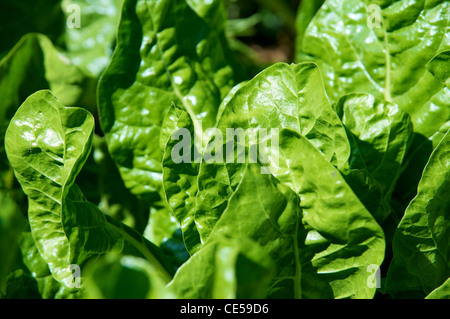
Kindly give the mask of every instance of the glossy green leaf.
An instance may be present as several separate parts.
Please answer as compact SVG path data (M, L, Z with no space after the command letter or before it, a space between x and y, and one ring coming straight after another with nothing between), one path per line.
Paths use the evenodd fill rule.
M449 268L450 252L449 246L450 238L450 219L450 133L448 132L433 152L426 166L419 184L417 194L408 207L396 231L393 244L393 260L390 266L388 276L388 292L395 296L411 296L423 298L433 290L442 284L449 276L450 272Z
M221 8L217 1L167 1L129 0L124 3L115 52L109 65L103 74L99 85L98 100L102 128L106 135L110 153L117 164L127 187L131 189L133 193L144 197L153 195L160 188L162 180L162 152L159 146L161 126L165 115L173 103L187 111L196 123L196 131L200 131L200 121L207 127L214 125L221 100L233 86L235 75L230 63L232 56L227 46L222 19L215 20L216 15L223 16L215 11Z
M258 242L271 256L276 262L277 272L269 293L272 297L285 298L372 298L376 289L368 284L368 266L379 267L384 257L384 236L381 229L347 184L337 169L328 162L307 139L290 130L282 130L280 136L280 167L284 173L274 176L261 174L256 164L248 165L243 178L224 212L212 231L209 239L213 241L217 234L226 234L234 236L245 235Z
M244 236L230 238L221 237L216 241L211 242L203 247L186 262L177 272L167 288L171 292L178 298L189 299L232 299L236 298L241 299L263 298L266 294L267 288L274 272L274 265L272 260L263 249Z
M108 64L113 52L117 26L119 19L123 0L90 1L84 0L63 0L61 6L66 18L66 27L65 38L68 54L73 63L89 76L97 78Z
M20 40L7 56L0 61L0 92L2 92L2 97L0 100L0 140L3 141L6 129L11 119L18 108L25 100L29 95L41 89L51 89L64 105L74 105L79 99L82 93L83 87L83 77L80 71L71 63L69 59L56 49L48 38L43 35L35 34L29 34L20 39ZM6 160L6 156L4 152L4 142L0 143L0 170L4 173L9 170L9 165Z
M28 217L32 233L41 256L48 264L54 278L68 287L72 286L72 270L68 267L72 264L80 264L90 256L110 251L116 251L122 249L123 241L107 223L105 217L95 205L86 201L83 195L74 182L90 151L94 124L93 116L84 109L63 106L50 92L43 90L31 95L22 105L12 120L6 133L5 142L8 158L15 171L16 176L29 200Z
M324 75L327 92L334 103L342 95L354 92L365 92L395 103L411 115L415 131L429 138L446 122L450 119L450 91L427 71L427 63L439 52L450 47L448 39L449 11L450 3L444 0L430 1L413 1L403 0L399 1L327 0L318 12L306 31L301 47L304 53L312 57L319 65Z
M318 67L313 63L303 63L298 65L279 63L268 68L246 83L238 88L233 96L229 97L217 126L225 138L227 129L236 129L240 128L244 130L264 128L268 129L267 134L271 134L270 129L290 128L298 132L310 140L313 145L322 152L324 158L341 169L348 167L348 159L350 155L350 148L345 129L337 115L330 106L324 90L321 76ZM221 163L210 163L202 162L198 178L198 192L196 198L195 222L203 242L226 207L229 199L235 190L242 177L244 165L240 163L226 163L226 159Z

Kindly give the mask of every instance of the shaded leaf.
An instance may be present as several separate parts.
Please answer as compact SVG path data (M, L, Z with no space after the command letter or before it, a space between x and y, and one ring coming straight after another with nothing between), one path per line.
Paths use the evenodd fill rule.
M188 299L249 299L265 297L267 287L273 274L273 262L263 249L244 236L230 238L222 237L204 246L181 267L167 287L167 289L179 298Z
M393 259L389 269L388 278L388 292L394 296L417 297L423 298L433 290L442 284L450 276L449 268L450 252L449 248L450 236L450 224L449 220L450 204L450 133L448 132L433 152L426 166L418 186L417 194L408 207L396 231L393 244Z

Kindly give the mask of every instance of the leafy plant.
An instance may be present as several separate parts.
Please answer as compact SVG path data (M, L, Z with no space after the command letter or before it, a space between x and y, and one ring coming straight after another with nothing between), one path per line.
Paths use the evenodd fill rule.
M0 106L0 261L0 295L4 298L304 298L308 299L377 298L449 298L450 129L448 14L448 1L301 1L296 19L296 63L274 63L253 76L245 73L261 61L257 59L248 65L234 56L241 53L243 42L233 38L245 20L229 22L225 2L196 0L130 0L95 3L71 0L58 2L47 25L32 20L1 46L0 89L3 97ZM60 22L71 17L74 6L82 10L80 30ZM292 30L294 22L284 3L269 7L290 19L286 23ZM24 8L5 2L16 13ZM248 24L252 27L258 23L255 15ZM12 30L8 19L3 30Z

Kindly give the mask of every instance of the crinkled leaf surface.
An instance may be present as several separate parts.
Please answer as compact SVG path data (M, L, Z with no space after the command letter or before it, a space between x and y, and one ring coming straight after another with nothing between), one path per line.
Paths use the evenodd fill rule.
M228 129L241 129L246 130L266 128L270 137L272 129L290 128L305 136L318 149L327 160L343 170L348 166L347 162L350 155L350 148L345 129L336 113L332 109L327 99L319 70L314 63L303 63L298 65L279 63L268 68L237 89L234 95L228 99L218 123L217 127L225 138ZM198 178L198 191L196 200L197 206L195 214L195 219L202 241L206 239L213 226L227 206L227 202L241 180L245 164L239 163L235 160L228 164L225 158L222 163L210 163L202 162Z
M393 260L389 269L388 278L388 292L395 296L411 296L423 298L433 290L442 284L450 276L450 251L449 246L450 238L450 134L448 131L445 136L433 152L426 166L419 184L417 194L408 207L396 231L393 244Z
M8 158L23 189L29 200L28 217L32 233L41 256L48 264L54 278L68 287L72 287L72 272L69 268L70 264L80 264L91 255L122 249L123 241L107 223L105 217L97 207L91 203L87 202L74 181L90 152L94 123L92 115L84 109L63 106L49 91L43 90L31 95L21 106L12 120L6 133L5 142Z
M450 90L446 87L427 70L427 63L439 52L450 47L448 34L450 2L444 0L432 1L411 1L407 0L395 1L327 0L318 12L306 31L301 48L304 53L312 57L319 65L323 73L328 94L334 102L345 93L360 92L369 93L395 103L411 115L415 131L429 138L446 122L450 119Z
M167 114L164 124L164 129L161 136L166 136L167 138L163 161L163 182L165 197L173 215L176 217L180 225L184 242L189 251L195 251L200 245L200 239L196 227L194 218L196 209L196 196L198 189L197 179L198 177L200 164L192 160L195 151L194 138L195 132L193 123L188 113L176 108L172 108ZM181 162L176 159L184 152L190 152L190 160ZM180 141L187 146L187 150L177 150L176 148ZM184 135L177 136L179 132L184 133Z
M356 196L340 174L306 138L291 130L282 130L280 134L280 171L284 173L272 175L261 174L256 164L249 164L236 191L230 199L227 207L211 232L209 240L214 240L218 234L226 234L230 236L246 235L261 245L271 256L276 264L276 275L270 290L270 296L282 298L372 298L376 288L369 288L367 282L369 265L380 265L384 257L384 235L380 227Z
M146 196L157 191L162 182L162 152L159 146L161 126L165 115L173 103L187 111L195 122L202 121L205 128L215 125L217 111L222 99L234 85L235 74L230 64L231 55L224 34L224 21L213 17L224 16L216 11L224 8L216 1L167 1L129 0L124 3L121 20L118 31L117 46L111 61L101 79L98 92L98 101L102 127L106 135L110 153L118 165L125 183L135 194Z

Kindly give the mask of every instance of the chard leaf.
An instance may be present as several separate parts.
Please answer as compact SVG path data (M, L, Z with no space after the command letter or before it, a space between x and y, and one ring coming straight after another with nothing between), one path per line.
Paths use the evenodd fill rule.
M22 258L23 262L32 276L36 281L37 287L39 294L42 299L63 299L80 298L81 296L80 291L73 291L54 279L46 261L41 256L37 248L31 232L24 232L20 239L20 249L22 253Z
M83 87L83 74L70 62L71 61L55 48L52 43L46 36L38 34L28 34L21 38L9 54L0 61L0 92L2 92L2 97L0 100L0 140L3 141L7 126L18 108L30 94L42 89L51 89L60 100L66 105L73 105L81 98ZM11 169L6 159L3 142L0 145L0 165L1 175L5 174Z
M389 205L392 193L401 172L404 157L412 141L413 129L410 118L405 112L401 111L397 105L376 99L372 95L355 93L341 98L335 107L338 114L349 133L349 139L352 151L349 170L344 172L347 180L360 199L381 225L390 213Z
M393 259L388 272L388 292L394 296L418 297L423 298L433 290L444 283L450 275L449 269L450 251L449 247L450 237L450 215L450 134L448 130L444 137L433 152L426 166L418 186L417 194L408 207L396 231L393 244Z
M308 138L329 162L341 169L347 168L350 148L345 129L336 113L332 109L327 99L319 70L314 63L304 63L297 65L278 63L268 68L246 83L238 88L233 96L229 97L217 126L225 138L228 129L243 129L243 130L264 128L268 129L268 135L271 129L291 128ZM202 162L198 178L198 192L196 198L196 205L195 220L202 240L205 241L214 225L228 204L228 200L235 190L241 179L245 165L237 162L227 163L225 157L222 163L210 163Z
M307 63L295 64L278 63L266 69L237 89L232 97L228 97L217 126L226 135L226 128L241 128L245 129L252 128L291 128L308 138L323 154L331 163L341 169L346 167L350 152L350 148L344 128L339 118L331 107L324 90L322 76L316 64L308 62Z
M173 214L179 222L183 236L184 242L189 252L194 251L200 247L200 238L195 224L196 196L198 189L197 179L199 172L199 164L191 158L196 150L193 137L195 133L194 125L188 113L182 110L173 107L167 114L164 127L167 134L166 146L163 161L163 182L165 198ZM189 149L181 152L190 152L188 161L179 162L178 156L180 151L177 153L174 149L181 139ZM177 136L179 132L184 133L184 135ZM190 141L184 141L185 138L190 138ZM171 133L168 132L170 127Z
M20 105L28 96L37 91L43 89L50 89L64 105L73 105L77 103L83 90L83 74L62 52L55 48L51 41L45 35L32 33L23 36L7 56L3 58L0 64L0 88L3 93L3 97L0 103L0 109L3 117L8 114L12 116Z
M276 263L276 274L271 287L269 297L288 298L372 298L376 288L368 286L368 267L372 265L379 266L384 258L384 235L381 229L353 192L340 174L306 138L291 130L283 129L280 134L280 167L283 172L274 176L261 174L256 164L247 166L243 177L224 212L212 231L209 240L213 240L221 233L232 237L245 235L259 243L270 255Z
M297 56L297 60L301 61L302 57L301 55L302 51L303 39L305 33L308 26L311 22L317 12L326 0L302 0L300 3L297 14L295 27L297 36L296 37L296 53L300 56Z
M332 101L336 102L339 97L351 92L366 92L399 105L401 109L409 113L414 124L415 131L429 138L446 122L450 119L450 91L427 71L427 63L440 51L449 48L448 36L450 3L444 0L430 1L402 1L327 0L318 12L306 31L301 49L318 63L324 75L326 90Z
M90 151L92 141L94 122L92 115L86 110L73 107L64 107L49 91L43 90L31 95L21 106L11 121L6 133L5 144L8 157L16 176L29 200L28 217L32 234L42 258L46 261L54 278L71 289L73 277L70 264L80 265L92 255L121 250L124 241L107 223L105 217L95 205L86 201L83 195L74 182Z
M239 299L264 298L274 271L274 265L272 260L262 248L244 236L229 238L222 236L204 246L185 263L177 272L166 288L178 298L189 299Z
M215 124L217 112L222 99L234 85L235 73L230 64L231 56L224 33L224 24L221 18L215 21L214 17L224 15L216 11L224 8L215 1L179 1L169 0L159 1L137 0L127 0L124 4L118 31L117 46L111 61L101 78L98 93L98 102L102 128L106 136L110 153L117 164L127 187L135 194L145 197L153 197L160 187L162 180L161 160L163 155L159 145L161 126L166 113L173 103L187 111L195 123L197 134L201 131L200 122L209 127Z

